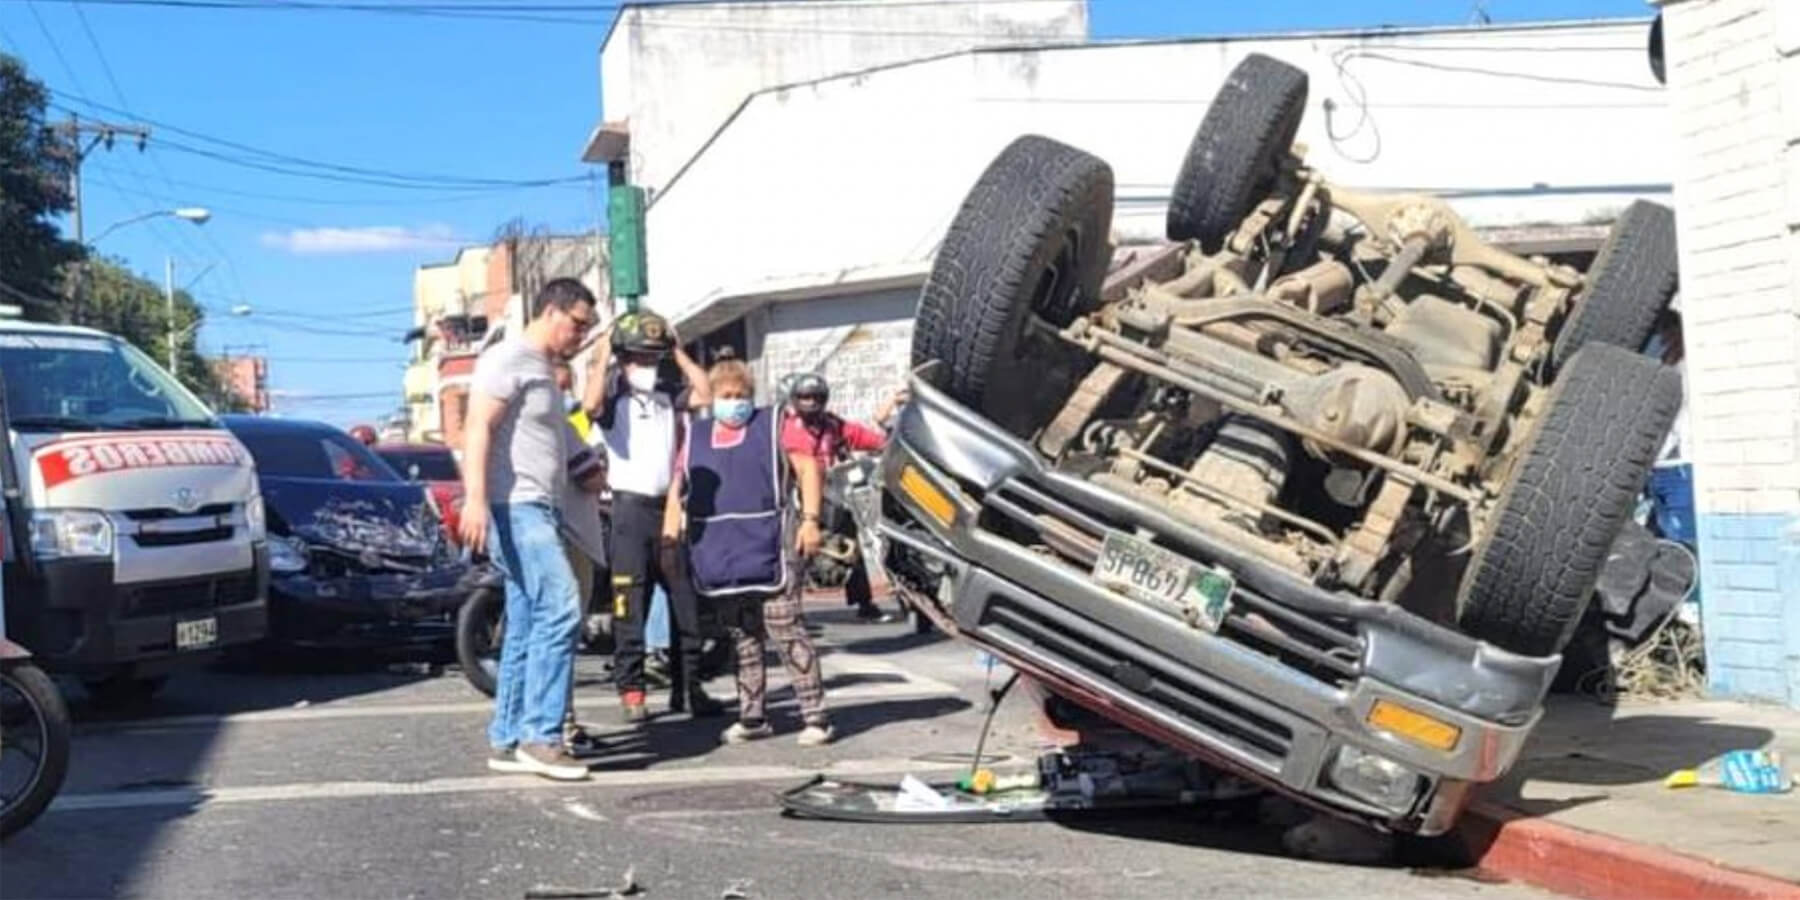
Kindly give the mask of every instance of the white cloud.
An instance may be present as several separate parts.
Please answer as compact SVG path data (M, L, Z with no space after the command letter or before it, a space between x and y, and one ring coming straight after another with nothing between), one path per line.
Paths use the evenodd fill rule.
M264 232L260 238L262 245L300 255L372 253L438 248L459 243L450 225L438 223L418 227L390 226L298 228L282 232Z

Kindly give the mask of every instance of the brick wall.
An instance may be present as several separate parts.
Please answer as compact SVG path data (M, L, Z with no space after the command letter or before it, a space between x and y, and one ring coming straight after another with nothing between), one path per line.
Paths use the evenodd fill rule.
M760 381L759 392L771 391L785 373L821 370L832 386L832 409L846 418L870 422L884 399L904 383L910 356L910 346L917 299L916 288L878 293L779 303L753 317L753 330L760 330L760 352L755 360Z
M1715 693L1772 699L1800 706L1800 7L1790 0L1676 0L1664 6L1687 361L1687 388L1701 545L1703 605L1710 683Z

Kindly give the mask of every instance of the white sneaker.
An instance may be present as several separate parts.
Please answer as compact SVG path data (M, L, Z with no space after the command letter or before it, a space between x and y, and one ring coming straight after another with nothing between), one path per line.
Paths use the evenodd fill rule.
M750 726L741 721L735 722L722 733L722 741L727 744L740 744L772 736L774 732L770 723L766 720L757 725Z
M514 748L492 748L487 761L487 768L493 772L513 774L530 772L524 764L520 762Z
M524 771L557 781L579 781L589 778L589 769L586 764L567 755L559 745L543 745L521 744L515 752L515 758Z
M818 725L808 725L800 732L797 741L800 746L807 747L822 746L829 743L833 740L835 732L831 725L827 724L822 726Z

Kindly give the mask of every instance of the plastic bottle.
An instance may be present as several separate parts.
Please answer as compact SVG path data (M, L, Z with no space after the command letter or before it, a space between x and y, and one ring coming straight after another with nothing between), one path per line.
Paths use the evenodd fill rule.
M1664 779L1667 788L1708 787L1722 788L1740 793L1761 794L1787 793L1793 789L1795 775L1780 751L1766 750L1740 750L1730 752L1695 769L1677 770Z

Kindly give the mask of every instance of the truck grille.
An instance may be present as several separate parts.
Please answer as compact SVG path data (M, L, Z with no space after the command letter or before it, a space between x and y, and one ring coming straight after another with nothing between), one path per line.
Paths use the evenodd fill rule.
M1206 675L1147 646L1117 634L1103 632L1091 642L1075 637L1079 634L1095 635L1095 629L1080 627L1079 616L1056 607L1035 608L1009 597L996 595L987 599L981 618L986 636L1035 656L1081 672L1096 682L1120 684L1151 704L1225 742L1270 773L1279 772L1293 745L1293 729L1256 711L1232 696L1235 692Z
M1290 608L1239 584L1232 596L1232 610L1219 629L1220 636L1277 659L1317 680L1340 688L1359 675L1363 644L1351 621L1315 615ZM1135 523L1111 522L1100 514L1083 509L1017 477L1004 483L984 497L981 525L991 533L1027 547L1049 552L1056 560L1085 576L1091 572L1102 540L1109 529L1135 533ZM1209 563L1204 554L1158 536L1156 542L1196 562Z
M232 577L189 579L133 586L126 589L127 607L132 616L162 615L249 603L257 599L255 576L230 576Z
M203 505L192 512L184 513L171 508L147 508L124 511L123 515L133 521L152 521L173 518L217 516L226 515L232 512L234 506L229 503Z
M220 519L232 513L234 507L231 503L208 504L188 513L166 508L145 508L125 511L123 515L129 520L140 524L137 531L129 535L136 545L143 548L159 548L183 546L229 540L234 534L234 528ZM180 527L191 523L172 520L196 520L190 524L202 527Z
M156 548L188 545L228 540L233 536L234 528L227 525L188 531L160 532L146 532L132 535L132 539L138 546L146 548Z

